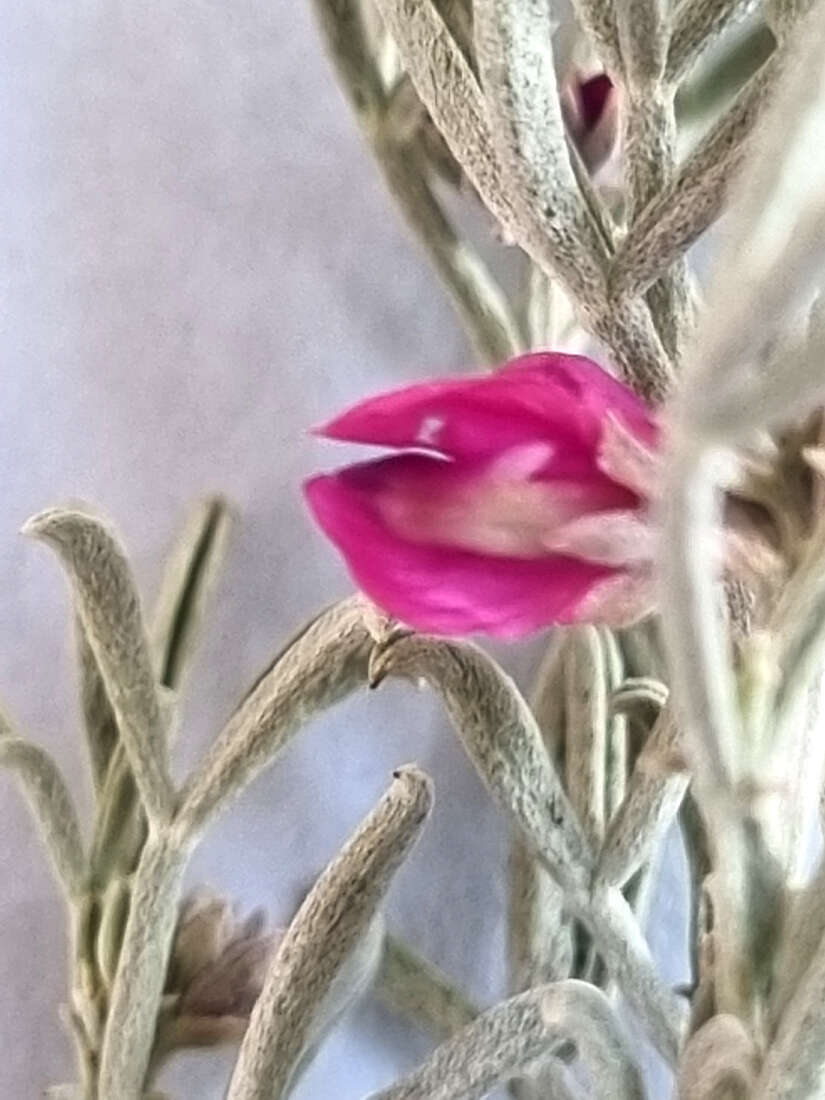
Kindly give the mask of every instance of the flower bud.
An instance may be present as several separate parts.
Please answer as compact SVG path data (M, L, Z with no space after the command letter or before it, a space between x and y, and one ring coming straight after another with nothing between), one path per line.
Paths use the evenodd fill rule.
M598 72L586 78L580 70L572 70L560 88L560 101L564 120L570 136L590 174L594 175L608 160L616 147L619 130L619 91L605 72Z

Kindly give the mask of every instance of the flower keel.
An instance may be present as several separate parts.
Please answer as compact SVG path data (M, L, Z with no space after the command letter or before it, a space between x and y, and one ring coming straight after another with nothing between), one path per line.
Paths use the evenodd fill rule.
M649 571L646 499L604 469L602 450L606 430L635 439L639 455L653 455L658 433L647 408L629 391L590 360L556 353L522 356L495 375L422 384L369 399L332 421L320 434L336 439L388 446L398 453L313 478L304 488L316 521L343 554L358 585L383 609L414 628L442 634L484 633L512 639L550 624L579 621L591 595L606 582Z

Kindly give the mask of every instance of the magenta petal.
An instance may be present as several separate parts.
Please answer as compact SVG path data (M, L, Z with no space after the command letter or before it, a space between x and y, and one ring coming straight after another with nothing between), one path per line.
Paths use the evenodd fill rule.
M600 120L609 96L613 89L613 84L609 77L606 73L600 73L588 79L581 81L578 85L578 91L584 124L587 130L593 130Z
M527 442L549 439L569 452L589 455L598 443L606 413L611 412L651 443L657 435L646 406L627 388L586 357L551 353L523 355L494 374L416 384L365 400L323 426L318 433L328 438L389 447L425 449L460 458L476 458L495 454Z
M630 388L585 356L550 353L527 354L510 361L497 377L504 379L515 373L526 395L529 381L531 396L538 397L542 413L549 419L557 419L560 412L565 415L584 441L595 442L599 439L605 419L612 413L645 442L652 445L658 440L658 429L646 404Z
M320 428L317 433L330 439L397 448L424 449L459 458L484 457L523 443L547 437L545 419L531 408L515 405L512 387L491 385L492 377L422 383L367 399Z
M389 462L368 463L311 479L305 486L305 493L316 520L343 555L356 582L381 608L416 629L440 634L457 635L479 632L504 638L517 638L553 623L575 621L578 606L597 583L617 572L613 569L554 554L534 559L486 556L479 553L406 541L388 529L375 504L375 494L380 490Z

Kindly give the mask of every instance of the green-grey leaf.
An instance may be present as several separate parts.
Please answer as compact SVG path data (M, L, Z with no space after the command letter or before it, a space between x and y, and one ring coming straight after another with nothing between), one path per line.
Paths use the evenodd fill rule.
M376 652L370 666L371 681L376 684L387 675L427 679L443 699L455 729L467 753L496 801L511 815L562 886L582 888L589 878L593 857L557 773L546 752L537 724L515 684L493 660L472 644L414 635L402 637Z
M194 509L169 559L152 619L152 637L159 683L176 691L180 689L189 665L207 604L224 558L232 517L227 503L221 496L206 498Z
M380 1001L390 1009L426 1031L440 1041L450 1036L472 1021L478 1014L478 1010L442 971L393 936L387 935L384 942L383 954L376 980L375 992Z
M85 635L98 664L148 816L158 823L170 819L174 793L166 765L166 730L138 596L124 552L113 535L99 520L78 511L52 509L29 519L23 531L48 543L56 550L68 574Z
M367 662L374 642L366 624L363 599L358 595L333 606L312 620L260 676L183 788L177 820L180 829L194 837L201 833L210 819L222 809L274 759L304 722L366 682Z
M176 921L188 849L173 830L163 829L146 841L134 879L130 907L111 996L100 1060L99 1095L124 1100L139 1100L144 1088L156 1031L156 1024Z
M0 765L15 773L31 807L60 884L70 898L77 898L84 892L87 878L87 869L80 830L73 802L61 773L51 756L42 748L23 739L9 736L5 719L0 719Z
M480 1100L498 1085L517 1075L537 1069L559 1046L559 1036L549 1031L544 1022L542 1012L545 997L552 986L540 986L496 1005L436 1049L432 1056L417 1069L394 1085L371 1095L370 1100Z
M432 807L432 785L427 775L409 765L396 771L392 785L317 881L288 928L269 967L264 987L252 1014L228 1091L228 1100L279 1100L284 1096L301 1057L315 1035L319 1015L343 969L369 927L393 877L415 843Z

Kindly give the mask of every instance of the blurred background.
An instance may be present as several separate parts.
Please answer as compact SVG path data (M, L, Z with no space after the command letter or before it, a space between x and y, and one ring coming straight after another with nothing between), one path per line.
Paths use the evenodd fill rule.
M83 812L90 807L90 787L80 730L69 601L57 563L47 550L17 535L26 516L46 506L81 499L106 514L120 530L147 602L156 592L164 556L194 500L209 491L226 493L238 510L230 552L187 694L175 770L181 778L216 732L243 690L303 620L351 588L341 564L308 520L298 491L302 477L342 456L305 436L307 427L372 390L465 367L471 358L445 297L405 232L363 146L322 52L309 4L204 0L76 0L74 4L5 0L0 45L0 133L4 166L0 182L0 380L0 697L19 732L47 746L67 773ZM274 926L288 919L304 889L383 790L393 766L415 759L434 776L438 803L427 832L391 891L388 926L444 968L481 1004L503 994L506 829L466 762L432 698L391 682L373 696L359 695L312 725L221 822L194 858L189 877L234 897L243 909L264 904ZM66 916L25 807L9 777L0 774L0 1096L29 1098L72 1076L71 1049L57 1017L66 981ZM296 1099L361 1097L421 1060L432 1043L368 1000L328 1042L295 1093ZM175 1096L222 1097L232 1053L181 1058L160 1083ZM652 944L668 978L682 976L671 936L679 906L671 875L660 894ZM495 652L524 685L539 658L541 642Z

